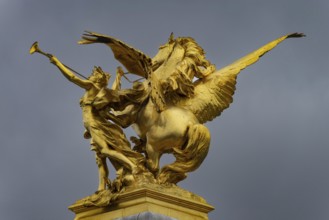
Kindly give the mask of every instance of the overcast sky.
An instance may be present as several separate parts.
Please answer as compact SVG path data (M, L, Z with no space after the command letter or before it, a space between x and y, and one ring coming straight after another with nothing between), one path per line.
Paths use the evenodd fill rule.
M213 134L210 153L200 168L179 185L205 198L216 209L209 214L210 220L329 220L329 43L329 0L280 0L164 1L86 1L0 0L0 69L1 73L0 86L0 131L1 148L0 159L0 219L7 220L29 219L34 220L46 220L73 219L75 215L66 208L77 200L94 192L97 186L97 171L93 153L89 151L89 143L82 137L83 129L79 99L84 92L64 79L56 68L44 57L38 54L31 56L28 52L32 43L37 40L42 50L56 55L66 64L87 76L95 65L102 66L104 70L114 73L119 63L115 61L109 48L102 45L76 45L85 29L114 36L143 51L151 57L155 55L159 45L166 42L171 32L178 36L191 36L205 49L208 59L219 68L224 66L281 35L293 32L304 32L308 37L300 39L289 39L267 54L257 63L242 72L239 78L233 104L220 117L207 124ZM129 129L126 136L135 135Z

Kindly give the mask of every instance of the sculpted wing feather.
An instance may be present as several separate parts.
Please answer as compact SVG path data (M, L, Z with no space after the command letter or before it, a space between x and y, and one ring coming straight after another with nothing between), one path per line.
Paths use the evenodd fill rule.
M104 43L112 49L114 56L120 63L122 63L129 72L147 78L150 74L152 63L151 58L146 55L142 52L134 48L119 40L109 36L92 32L86 31L82 38L78 43L81 44Z
M212 120L216 117L220 115L222 111L229 107L229 106L233 101L233 94L234 94L237 76L241 70L254 63L259 60L259 58L279 44L279 43L288 38L294 38L306 36L305 35L298 33L295 33L283 36L269 43L247 55L227 66L202 79L197 80L194 84L195 86L195 95L189 99L181 99L177 104L182 107L191 110L195 114L201 124Z

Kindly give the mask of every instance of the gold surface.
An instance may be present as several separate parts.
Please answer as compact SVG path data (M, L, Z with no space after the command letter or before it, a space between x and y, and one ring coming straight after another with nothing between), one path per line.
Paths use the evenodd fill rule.
M131 191L122 193L112 205L108 207L88 207L84 205L84 200L77 201L77 202L68 208L76 214L76 220L82 219L89 220L103 220L112 219L129 216L146 211L152 212L168 216L182 220L206 220L208 213L215 209L204 201L197 201L185 198L179 195L165 192L160 192L149 187L146 187Z
M99 185L96 193L78 202L86 207L101 207L113 204L127 190L138 190L150 185L159 192L173 192L193 201L198 201L198 197L182 191L175 184L186 178L188 172L196 170L201 164L207 155L210 143L210 133L204 123L215 118L232 103L238 73L248 66L254 63L263 55L287 38L303 37L303 34L296 33L283 36L269 43L225 67L218 70L206 59L204 51L192 37L180 37L176 38L171 34L167 43L161 46L156 56L151 59L146 55L121 41L109 36L86 31L79 44L104 43L112 49L115 57L130 72L145 78L144 82L135 82L131 89L121 89L121 77L125 74L121 68L117 67L116 78L110 90L107 86L110 76L99 67L95 67L91 75L87 78L66 66L53 55L41 51L36 42L32 45L30 53L39 53L45 55L60 71L68 80L86 91L80 101L82 110L83 122L85 129L84 137L90 140L91 148L95 151L96 159L99 170ZM135 145L132 149L122 129L132 125L138 137L130 138ZM173 154L176 160L171 164L160 167L159 163L161 156L166 153ZM108 179L109 171L106 160L109 159L116 171L117 177L112 182Z

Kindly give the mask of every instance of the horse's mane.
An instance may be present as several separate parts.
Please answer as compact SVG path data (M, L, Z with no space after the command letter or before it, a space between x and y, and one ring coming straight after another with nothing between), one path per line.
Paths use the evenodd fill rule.
M176 44L174 45L178 45L185 50L184 55L182 59L176 66L174 70L168 79L174 83L176 87L174 91L165 91L166 95L166 99L175 102L184 97L192 97L194 94L194 88L193 81L194 77L198 78L202 78L206 76L215 71L215 65L212 64L206 59L204 50L200 47L194 39L190 37L179 37L171 41Z
M171 74L165 80L171 86L166 86L160 85L160 81L153 77L150 79L152 82L152 87L151 98L153 102L156 106L159 111L164 110L169 103L174 104L181 100L183 98L190 98L194 96L195 86L193 82L195 77L198 78L203 78L207 76L215 71L215 65L212 64L206 59L204 50L200 47L194 39L190 37L179 37L175 39L170 38L168 44L174 44L172 51L167 58L167 60L172 60L176 63L172 69L168 68L169 69L163 68ZM182 57L172 57L175 47L179 47L183 49L184 53ZM162 65L172 66L166 62ZM182 60L177 62L177 59L177 58Z
M177 43L185 49L185 52L183 60L180 63L176 68L176 72L183 73L189 76L190 80L194 79L193 78L193 77L202 78L206 76L215 71L215 65L212 64L206 59L204 50L198 44L193 38L189 37L179 37L175 39L175 43Z

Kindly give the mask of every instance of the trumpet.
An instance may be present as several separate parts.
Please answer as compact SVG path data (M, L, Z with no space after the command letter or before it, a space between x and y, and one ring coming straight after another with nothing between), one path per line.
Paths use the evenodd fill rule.
M33 43L29 51L30 54L39 53L49 58L53 57L53 55L48 53L43 52L39 47L38 43L37 41ZM85 79L89 79L88 78L81 74L64 64L63 64L64 66L78 75Z
M34 54L36 52L46 56L49 58L50 58L54 55L46 53L41 50L38 45L38 42L37 41L33 43L29 51L30 54Z

